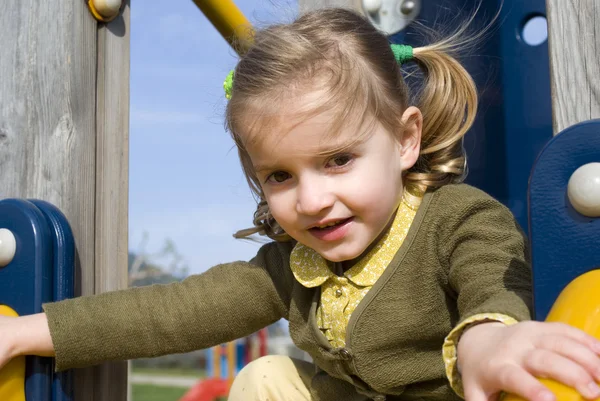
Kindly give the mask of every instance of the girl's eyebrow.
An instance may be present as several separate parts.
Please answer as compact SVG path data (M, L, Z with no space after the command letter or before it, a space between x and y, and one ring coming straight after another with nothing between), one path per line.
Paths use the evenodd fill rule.
M276 167L267 165L256 165L255 167L254 165L254 170L257 174L258 173L266 171L271 171L275 169L276 169Z
M346 143L333 144L322 146L310 154L319 157L330 157L340 153L347 152L352 149L354 149L364 144L370 137L370 135L363 135L358 138L353 139L345 142ZM259 173L266 171L273 171L279 169L277 162L276 164L260 164L254 165L254 172Z
M332 144L328 146L324 146L317 150L316 155L323 157L329 157L339 153L346 152L354 148L356 148L364 144L370 137L370 135L362 135L357 138L354 138L345 142L345 143Z

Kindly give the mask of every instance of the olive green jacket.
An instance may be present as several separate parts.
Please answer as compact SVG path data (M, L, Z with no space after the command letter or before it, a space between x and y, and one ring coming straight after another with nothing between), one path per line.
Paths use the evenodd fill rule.
M248 335L282 318L289 320L291 337L296 345L310 354L318 367L311 385L314 400L328 401L349 399L357 392L378 400L454 400L459 397L452 391L446 378L442 352L443 339L461 320L479 313L500 313L522 320L530 317L531 278L526 241L511 213L501 204L477 189L462 184L446 186L426 194L405 240L392 262L355 310L348 324L345 348L332 348L317 326L315 314L320 297L320 288L306 288L295 280L288 263L293 242L265 244L250 262L239 262L217 265L203 274L192 276L180 283L131 289L44 305L56 352L57 370L92 365L107 360L141 358L201 349Z

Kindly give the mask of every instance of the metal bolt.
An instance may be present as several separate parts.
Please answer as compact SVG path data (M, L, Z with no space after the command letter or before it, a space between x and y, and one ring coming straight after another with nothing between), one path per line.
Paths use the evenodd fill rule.
M408 15L409 15L415 10L416 6L415 2L411 0L407 0L403 2L400 8L400 10L403 14Z

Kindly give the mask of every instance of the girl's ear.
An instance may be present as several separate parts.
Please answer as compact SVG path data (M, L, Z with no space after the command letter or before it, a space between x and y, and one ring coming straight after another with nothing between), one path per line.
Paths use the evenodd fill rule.
M422 113L417 107L411 106L406 109L401 118L401 121L403 130L400 134L400 147L402 170L405 171L413 167L419 157L423 123Z

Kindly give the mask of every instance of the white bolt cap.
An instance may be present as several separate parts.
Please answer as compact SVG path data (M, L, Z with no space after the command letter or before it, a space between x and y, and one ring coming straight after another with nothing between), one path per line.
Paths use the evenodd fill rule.
M575 210L581 214L588 217L600 217L600 163L590 163L582 166L575 171L570 178L568 184L568 197Z
M8 265L13 259L15 255L16 251L16 242L15 238L13 234L10 230L2 228L0 231L0 267L4 267Z
M375 14L376 13L381 9L382 5L382 0L363 0L363 6L366 11L371 14Z
M94 7L97 11L101 15L106 18L112 18L118 15L120 9L122 5L122 0L93 0Z
M401 4L400 9L401 13L407 15L411 14L415 10L416 6L415 2L411 0L406 0Z

